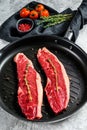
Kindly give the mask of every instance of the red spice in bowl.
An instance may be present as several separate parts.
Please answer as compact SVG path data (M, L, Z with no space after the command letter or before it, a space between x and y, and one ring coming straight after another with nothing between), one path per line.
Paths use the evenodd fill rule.
M34 21L32 19L26 18L22 18L24 19L19 19L17 22L16 27L18 32L22 34L29 32L33 29L34 25Z
M19 24L18 27L19 30L25 32L31 29L31 24L23 23L21 24Z

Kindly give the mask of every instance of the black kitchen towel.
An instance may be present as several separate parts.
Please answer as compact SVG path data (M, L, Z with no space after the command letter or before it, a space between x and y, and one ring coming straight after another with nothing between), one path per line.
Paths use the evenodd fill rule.
M79 30L83 28L83 25L87 24L87 0L83 0L81 4L78 8L75 15L72 20L70 24L70 28L73 32L73 37L72 41L75 41L77 39L79 32Z
M70 23L70 21L64 22L60 24L44 29L42 25L38 25L38 26L35 24L35 25L32 31L26 34L21 36L21 34L20 36L16 29L16 24L18 20L19 18L20 20L19 11L17 12L9 18L1 25L0 30L0 38L5 40L9 42L13 42L14 41L23 38L21 37L25 37L35 35L51 34L54 35L64 36L65 33ZM25 7L29 7L30 9L34 9L35 7L35 6L39 3L34 1L30 3L25 6ZM59 13L55 10L45 5L44 5L46 9L48 9L50 13L50 15L58 14ZM61 13L72 13L74 12L70 9L66 9L66 10ZM35 22L36 24L37 22L37 20L35 20Z

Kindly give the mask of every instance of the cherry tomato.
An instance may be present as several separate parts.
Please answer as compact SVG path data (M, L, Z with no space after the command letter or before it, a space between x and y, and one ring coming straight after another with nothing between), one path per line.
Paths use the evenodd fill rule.
M39 12L43 10L44 9L44 5L40 4L37 4L36 8L34 9Z
M32 19L37 19L39 16L38 12L34 10L33 9L30 13L29 17Z
M40 12L40 16L44 17L48 17L49 15L49 11L46 9L45 9Z
M23 18L25 18L29 16L30 12L31 11L26 8L22 8L20 11L20 16Z

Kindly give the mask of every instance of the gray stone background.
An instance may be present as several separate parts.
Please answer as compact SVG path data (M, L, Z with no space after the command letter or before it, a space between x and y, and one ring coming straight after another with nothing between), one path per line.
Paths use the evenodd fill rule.
M18 119L9 114L1 108L0 109L0 130L50 130L48 129L53 130L87 130L87 102L77 113L70 118L62 122L54 124L35 123L29 122L25 122ZM23 7L23 6L32 1L33 0L0 0L0 25L9 17L17 11ZM60 12L69 7L70 8L74 10L75 9L80 5L82 0L34 0L40 2L41 2L48 5L53 8ZM80 46L86 53L87 51L87 25L85 25L83 29L79 32L79 36L76 41L76 44ZM7 42L5 41L0 39L0 49L7 45Z

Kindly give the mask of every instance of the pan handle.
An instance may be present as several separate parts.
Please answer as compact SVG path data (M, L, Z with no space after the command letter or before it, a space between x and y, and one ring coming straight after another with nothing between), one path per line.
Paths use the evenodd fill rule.
M73 30L69 27L71 26L69 26L64 36L64 38L68 38L67 39L72 41L73 35Z
M83 0L81 4L78 8L75 15L72 20L69 26L69 28L68 28L64 37L74 42L75 42L78 36L79 32L79 30L83 28L83 25L87 24L87 0Z

